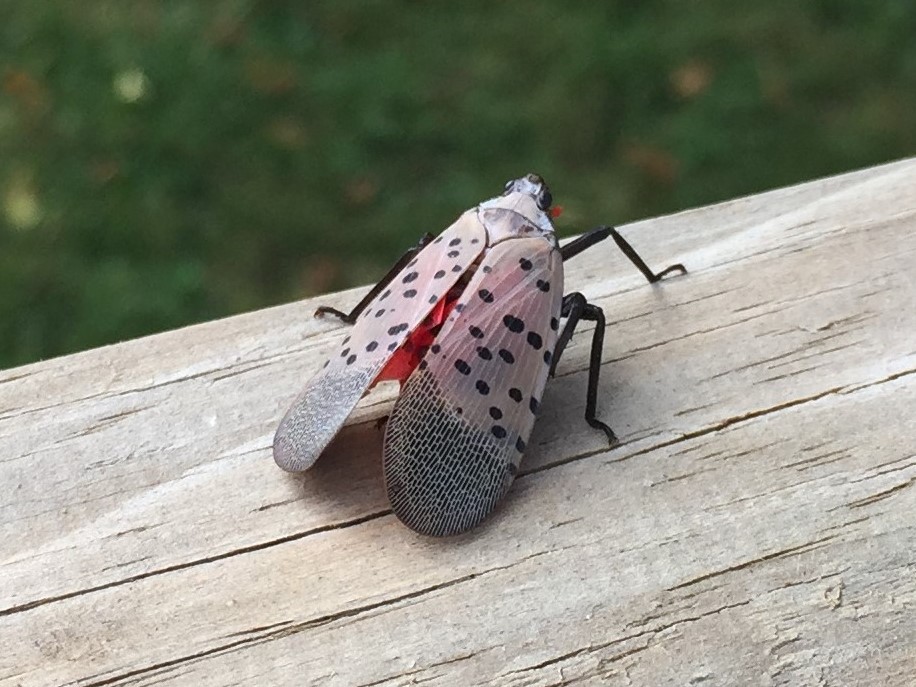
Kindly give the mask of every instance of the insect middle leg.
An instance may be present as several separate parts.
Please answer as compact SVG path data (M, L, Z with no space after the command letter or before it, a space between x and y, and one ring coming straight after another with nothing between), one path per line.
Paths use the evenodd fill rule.
M581 292L573 292L563 297L561 315L567 319L553 352L550 375L554 375L557 364L571 338L576 327L581 320L594 321L596 325L593 334L591 346L585 415L585 419L591 427L604 431L611 445L619 441L609 426L596 418L597 398L605 325L605 317L603 311L599 306L589 303Z
M321 306L316 309L315 316L333 315L346 324L353 324L359 316L375 298L406 266L428 244L433 240L434 236L430 233L426 233L421 238L417 245L407 251L395 264L389 271L348 314L335 308L327 306Z

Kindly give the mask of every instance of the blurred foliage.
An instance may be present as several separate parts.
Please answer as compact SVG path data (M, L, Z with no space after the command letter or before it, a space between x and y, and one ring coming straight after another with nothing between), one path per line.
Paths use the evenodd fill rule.
M704 1L620 0L603 3L556 0L451 3L386 0L84 0L0 1L0 368L298 298L304 295L370 281L423 232L440 230L465 208L500 191L504 180L532 170L545 175L566 211L559 226L567 235L601 222L623 222L916 154L916 4L909 0Z

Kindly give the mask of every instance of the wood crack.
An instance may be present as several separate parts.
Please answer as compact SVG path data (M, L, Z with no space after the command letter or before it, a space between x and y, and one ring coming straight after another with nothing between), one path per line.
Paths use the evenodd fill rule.
M784 557L801 553L806 553L821 548L823 544L835 539L837 535L831 535L799 545L783 549L731 566L705 574L665 589L670 592L681 589L733 572L740 571L765 562Z
M229 373L236 370L237 364L233 363L225 365L218 366L199 372L135 388L121 390L116 392L104 391L68 400L1 415L0 422L58 408L77 404L102 398L111 399L155 390L186 382L200 379L223 372ZM272 362L283 358L285 354L276 354L251 362L257 365L245 369L266 366Z
M609 641L583 647L565 653L524 668L516 669L502 675L510 675L536 672L576 657L601 651L610 647L634 640L647 639L645 644L624 651L617 655L602 660L598 668L620 660L648 649L653 639L663 632L680 625L692 623L728 610L749 605L752 600L746 600L720 606L714 609L696 615L682 618ZM598 675L597 670L590 674Z
M386 509L344 522L336 523L285 536L272 540L235 549L221 553L149 571L88 588L34 600L26 603L0 610L0 618L28 611L37 607L114 588L149 578L187 569L199 565L204 565L240 555L271 548L317 534L359 525L391 514L391 509Z
M849 508L860 508L870 505L888 498L900 491L912 486L916 481L916 477L884 490L847 504Z
M377 602L340 611L297 623L286 621L267 627L277 627L257 636L248 637L183 656L127 671L101 680L89 681L93 678L80 680L81 687L103 687L159 671L249 646L286 637L340 620L357 616L376 609L421 597L433 592L452 587L513 566L514 564L499 566L475 573L470 574ZM238 632L226 636L254 634L257 628L246 631ZM442 663L456 662L470 658L472 654L465 657L459 657Z
M428 665L405 672L390 675L368 683L362 683L355 687L376 687L385 683L401 678L407 678L435 668L458 663L469 660L478 655L477 653L469 653L433 663Z
M842 391L844 387L836 387L805 397L728 418L709 426L683 434L677 437L656 443L627 455L608 461L608 463L624 461L665 448L720 431L734 425L818 400ZM559 460L550 462L527 471L520 471L517 479L526 476L571 463L607 453L626 446L630 441L613 446L590 450Z

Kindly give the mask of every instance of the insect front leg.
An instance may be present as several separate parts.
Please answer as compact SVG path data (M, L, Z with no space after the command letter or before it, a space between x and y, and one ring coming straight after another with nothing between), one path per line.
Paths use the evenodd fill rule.
M670 266L657 273L652 272L645 262L622 236L614 228L609 228L610 235L623 253L640 271L649 283L655 283L659 281L667 275L676 272L686 275L687 271L683 264L678 263Z
M669 274L676 272L686 275L687 271L683 264L674 264L657 273L653 272L627 241L611 226L600 226L593 229L567 244L560 249L563 260L566 261L599 242L604 240L610 236L624 254L637 268L650 283L655 283Z
M564 262L575 256L594 245L606 239L611 234L612 228L605 226L599 226L583 234L560 248L561 255Z
M407 265L421 250L433 240L434 236L430 233L426 233L421 238L417 245L406 252L387 273L348 314L335 308L327 306L319 306L315 312L315 317L320 317L326 315L333 315L346 324L353 324L359 316L374 299Z
M591 427L602 430L607 436L611 446L619 441L609 426L597 419L597 397L605 328L606 324L603 311L599 306L589 303L582 293L574 292L563 297L561 315L567 319L554 350L550 373L553 377L558 362L571 338L576 327L581 320L596 322L591 344L585 415L585 419Z

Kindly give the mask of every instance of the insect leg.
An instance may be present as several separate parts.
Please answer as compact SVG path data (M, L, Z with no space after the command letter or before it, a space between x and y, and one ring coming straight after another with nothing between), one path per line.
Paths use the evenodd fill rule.
M637 268L650 283L656 283L665 276L674 272L687 273L686 268L681 264L675 264L668 267L658 273L653 273L644 261L621 235L614 228L609 228L609 232L620 249L624 254Z
M687 273L686 268L681 264L671 265L657 274L652 272L645 262L625 239L612 227L602 225L593 229L560 248L560 252L564 262L599 242L609 237L613 237L617 245L624 254L640 271L650 283L654 283L673 272Z
M596 325L593 334L590 355L589 373L586 400L585 419L591 427L604 431L608 438L610 444L615 444L618 440L611 427L597 419L597 396L605 327L606 325L603 310L598 306L588 303L584 295L577 291L563 297L561 315L567 318L564 328L559 337L553 353L550 374L554 375L556 366L576 327L581 320L594 321Z
M599 226L578 237L560 248L561 255L564 262L599 242L605 240L611 233L613 229L606 226Z
M316 309L315 316L333 315L347 324L353 324L358 317L374 299L434 237L431 233L426 233L421 238L417 245L406 252L387 273L348 314L333 307L321 306Z

